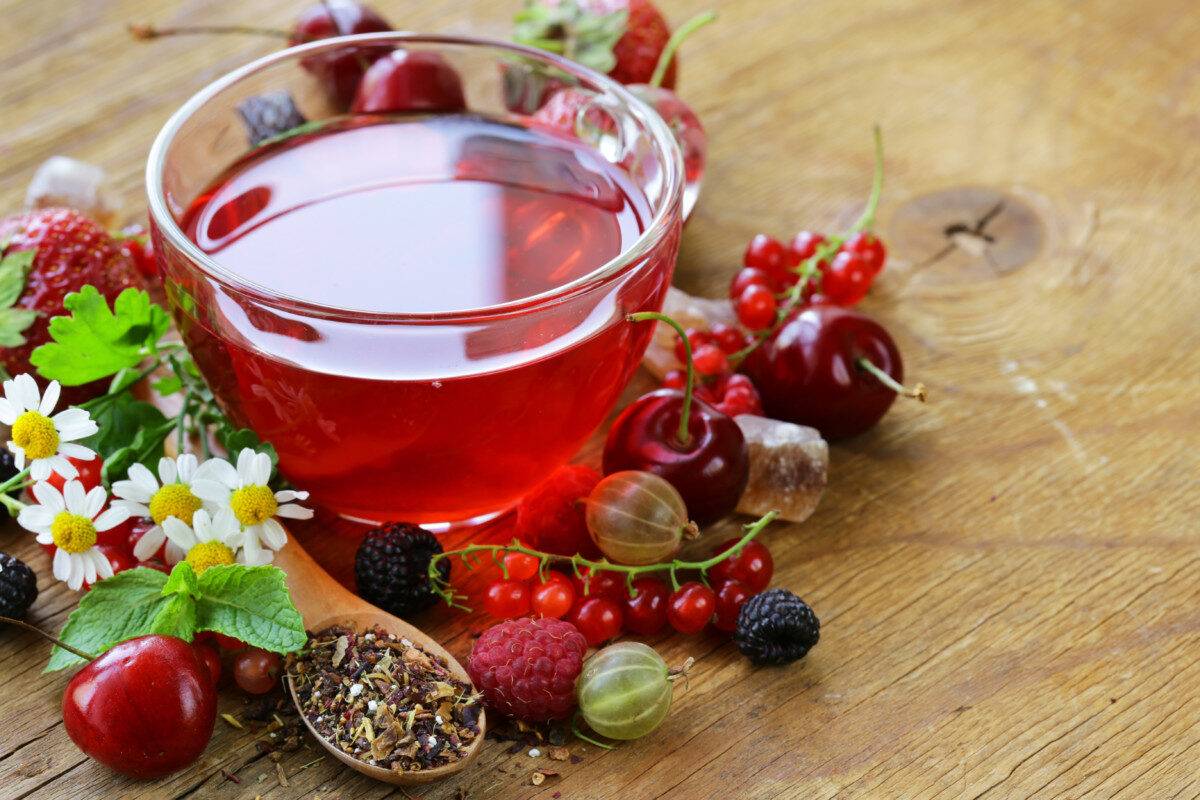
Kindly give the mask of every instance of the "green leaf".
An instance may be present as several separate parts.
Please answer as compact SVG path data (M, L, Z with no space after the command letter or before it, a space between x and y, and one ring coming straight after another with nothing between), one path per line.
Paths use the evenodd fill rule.
M161 396L167 396L176 393L181 389L183 384L181 379L175 375L168 375L156 381L152 384L153 389Z
M168 596L161 605L158 612L150 623L148 633L172 636L190 641L195 633L197 607L195 599L185 594L174 594Z
M0 310L0 346L7 347L17 347L23 345L26 340L23 333L34 321L38 316L38 312L30 309L4 308Z
M279 653L293 652L304 646L307 640L303 622L289 595L282 570L272 566L221 565L208 568L198 579L199 598L196 604L196 629L216 631L239 639L253 646Z
M198 580L194 570L188 562L182 560L174 567L162 589L163 596L179 594L191 597L199 597Z
M102 469L102 479L106 486L111 486L112 482L125 477L133 463L142 463L153 470L164 452L163 444L166 438L176 426L175 420L169 419L155 426L139 428L132 443L115 451L105 459Z
M118 395L113 395L91 406L92 417L99 427L97 432L83 441L84 445L94 450L107 460L115 453L136 443L138 434L147 429L153 430L164 429L163 439L170 431L172 424L160 410L149 403L138 400L126 392ZM160 455L152 446L147 453L133 452L134 460L127 463L125 469L135 461L142 461L153 469Z
M31 356L31 362L43 377L57 380L68 386L79 385L113 375L123 369L135 367L156 344L169 327L169 318L161 307L151 302L147 292L131 288L124 290L110 310L104 298L94 286L86 285L79 292L69 294L64 300L64 308L72 313L68 316L57 316L50 321L49 331L52 341L36 349Z
M278 458L276 450L270 443L262 441L260 437L253 431L248 429L235 429L226 421L216 432L217 439L235 464L238 454L246 447L269 455L273 468L278 466Z
M59 637L65 642L87 653L98 655L118 643L150 632L152 622L168 602L161 594L168 577L157 570L139 567L118 573L112 577L98 582L81 599L78 607L71 614ZM53 671L82 663L82 659L55 646L45 671Z
M24 291L28 275L36 255L36 250L29 250L5 255L0 260L0 308L10 308L20 297Z

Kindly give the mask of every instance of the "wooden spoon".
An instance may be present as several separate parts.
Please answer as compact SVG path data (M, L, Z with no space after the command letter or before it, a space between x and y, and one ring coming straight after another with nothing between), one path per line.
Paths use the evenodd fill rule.
M274 563L286 573L289 590L308 630L319 631L338 623L360 631L376 625L397 636L408 639L430 653L444 658L454 676L471 686L471 680L459 662L435 640L406 622L371 605L342 586L311 558L293 536L277 554ZM318 742L338 760L355 770L380 781L396 785L415 785L444 779L463 769L478 756L483 741L486 722L485 713L481 710L479 718L479 733L458 761L439 767L412 772L398 772L371 765L345 753L331 744L316 731L301 711L301 718ZM300 703L289 676L288 685L294 703L299 710Z

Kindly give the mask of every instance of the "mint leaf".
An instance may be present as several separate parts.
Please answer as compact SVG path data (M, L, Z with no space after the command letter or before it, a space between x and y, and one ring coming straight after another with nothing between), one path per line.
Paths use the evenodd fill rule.
M270 443L264 442L254 431L247 429L235 429L227 420L223 420L216 432L216 439L235 462L242 449L248 448L268 454L273 467L278 467L278 458L275 448Z
M198 580L199 597L196 604L196 629L221 632L253 646L279 653L294 652L306 644L306 634L301 616L293 604L287 589L283 571L273 566L220 565L207 568Z
M120 394L111 395L89 406L93 419L100 429L81 443L94 450L107 460L116 452L133 444L143 429L160 430L165 429L164 438L174 425L159 409L149 403L138 400L125 391ZM160 454L151 446L144 457L138 458L139 453L132 453L135 461L143 461L155 472L157 458ZM125 467L126 471L133 461L129 461Z
M5 255L0 260L0 308L11 308L24 292L26 281L36 255L36 249L26 251L16 252Z
M162 596L168 596L177 594L191 597L199 597L198 579L191 565L185 561L181 561L174 567L162 589Z
M29 359L43 377L56 380L67 386L79 385L110 376L125 368L135 367L156 344L169 327L169 318L161 307L151 302L147 292L131 288L120 293L111 311L103 297L94 286L86 285L79 292L68 294L64 300L64 308L70 312L70 316L57 316L50 321L49 331L52 341L37 348Z
M150 623L148 633L172 636L190 641L195 631L196 619L196 601L186 594L172 594L167 597L165 602L161 604L158 612Z
M118 643L150 632L152 623L169 601L162 596L162 589L167 581L167 576L156 570L138 567L98 582L81 599L78 607L71 614L59 637L65 642L87 653L98 655ZM54 647L46 671L54 671L83 663L82 659L60 648Z
M152 387L160 396L165 396L173 394L179 391L182 387L182 381L178 376L170 375L153 382Z
M138 429L131 444L116 450L106 456L102 468L102 480L106 486L111 486L112 482L126 476L130 467L135 463L144 463L152 472L156 470L157 463L164 453L163 444L166 438L176 427L176 420L166 418L163 422Z

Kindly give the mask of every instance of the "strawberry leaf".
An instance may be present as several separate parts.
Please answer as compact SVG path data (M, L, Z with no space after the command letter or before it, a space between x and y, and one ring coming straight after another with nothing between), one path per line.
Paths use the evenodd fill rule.
M48 330L53 341L35 349L30 360L43 377L56 380L67 386L80 385L113 375L123 369L134 367L152 351L169 326L169 318L161 307L151 302L147 292L131 288L120 293L111 311L104 298L94 286L86 285L79 292L67 295L63 306L72 314L53 318Z
M628 28L628 9L622 9L605 14L598 14L585 10L574 0L565 0L553 6L532 0L514 17L514 40L518 43L560 54L602 73L607 73L617 65L613 49Z
M16 252L5 255L0 261L0 308L10 309L23 293L28 275L37 252L29 249L28 251Z

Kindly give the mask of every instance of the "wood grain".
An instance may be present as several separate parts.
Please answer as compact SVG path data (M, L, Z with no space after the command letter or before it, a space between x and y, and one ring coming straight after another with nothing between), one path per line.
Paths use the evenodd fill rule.
M832 448L829 490L812 519L765 535L777 562L776 583L804 595L823 620L822 642L804 662L787 669L754 669L714 635L655 641L669 662L696 655L698 667L658 735L607 754L578 745L584 760L536 789L528 777L540 762L490 742L469 774L420 791L423 798L588 798L1182 798L1199 797L1200 561L1195 545L1197 450L1190 440L1200 420L1196 188L1200 183L1200 16L1187 0L1040 2L1033 0L806 0L731 0L717 4L722 17L684 50L681 90L709 126L712 150L705 195L686 232L676 283L694 293L720 296L750 234L836 228L855 218L868 187L871 124L882 123L889 155L880 227L891 248L891 264L865 306L894 330L912 373L930 386L933 403L899 405L876 431ZM0 1L0 208L16 208L35 165L59 152L102 164L111 172L132 220L143 215L141 174L149 142L169 113L201 84L267 50L271 43L239 38L129 44L121 29L126 21L287 24L298 4L286 1L144 0ZM156 784L131 784L84 758L64 736L57 707L66 676L39 674L47 648L24 633L0 632L0 797L379 798L393 791L343 769L308 749L283 760L288 787L254 747L255 736L222 725L199 765ZM503 34L514 3L375 0L397 24L413 29ZM74 604L28 536L10 526L0 533L0 548L26 558L44 577L33 620L56 628ZM432 613L414 621L463 656L481 620ZM305 535L306 545L343 577L352 543L321 530ZM663 0L676 22L703 8L700 0Z

